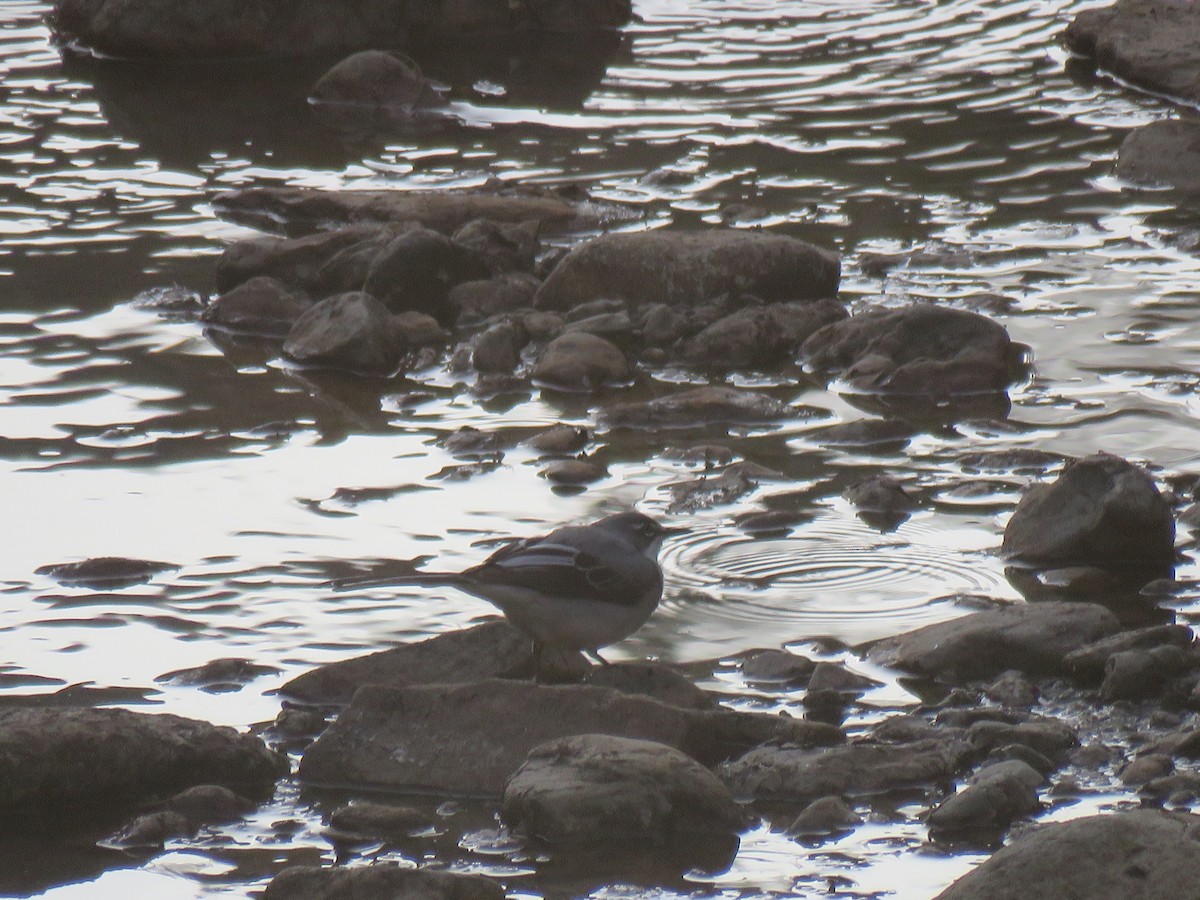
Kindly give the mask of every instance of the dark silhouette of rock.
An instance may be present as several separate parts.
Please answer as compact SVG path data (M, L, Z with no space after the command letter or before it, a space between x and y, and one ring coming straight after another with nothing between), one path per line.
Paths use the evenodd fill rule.
M357 692L352 703L304 754L299 775L307 784L375 789L432 791L456 795L500 796L506 781L533 747L550 740L584 733L604 733L667 744L683 751L704 764L716 763L774 738L800 747L842 741L840 729L818 723L722 709L697 710L674 707L642 696L626 695L610 689L583 685L546 686L527 682L493 680L462 684L439 684L407 688L367 686Z
M290 287L278 279L270 276L257 276L241 283L216 298L205 310L200 319L205 323L234 332L269 337L284 337L302 314L312 307L312 301L303 293Z
M800 837L811 837L850 831L863 821L841 797L829 796L815 800L806 806L787 829L788 834Z
M357 802L337 809L330 815L329 830L335 838L375 839L380 838L393 840L407 838L413 832L430 828L434 823L434 817L412 807L373 802Z
M471 349L471 362L476 371L483 373L512 373L521 362L520 352L527 340L527 333L518 324L511 322L500 322L491 326L474 339Z
M563 333L548 344L533 367L532 376L536 383L558 390L573 392L593 391L605 386L621 384L630 381L633 373L628 361L620 349L605 339L583 332Z
M268 276L296 289L321 297L334 293L361 289L369 263L395 235L396 230L374 224L351 226L295 238L261 237L230 243L218 260L216 269L218 291L227 292L242 283L259 276Z
M1200 879L1200 816L1137 810L1044 825L1023 834L938 895L934 900L1009 900L1018 896L1025 900L1061 900L1072 896L1094 900L1154 900L1192 896Z
M222 692L238 690L246 684L262 676L280 672L276 667L258 664L246 659L236 658L221 658L199 666L170 672L157 677L156 681L181 685L198 686L213 692Z
M1098 684L1103 678L1108 660L1117 653L1133 650L1150 650L1165 646L1188 648L1195 644L1191 626L1168 624L1125 631L1087 645L1069 653L1064 660L1072 675L1081 680Z
M1118 176L1132 183L1152 187L1170 187L1190 193L1200 193L1200 121L1172 119L1152 123L1132 130L1122 142L1118 155L1116 170ZM1197 54L1197 76L1200 80L1200 50Z
M443 104L445 100L443 93L434 82L425 77L413 61L397 51L365 50L345 58L323 74L310 92L310 100L317 105L352 107L356 116L369 119L381 117L391 121L414 117Z
M1055 483L1034 486L1026 492L1006 527L1001 551L1011 558L1037 565L1089 565L1107 569L1127 568L1142 571L1169 571L1174 559L1174 522L1170 506L1147 473L1117 456L1098 454L1068 463Z
M469 249L482 261L493 276L514 272L533 273L539 246L539 222L535 220L513 223L492 221L487 219L475 219L465 224L454 232L453 239L457 245Z
M165 4L156 0L56 0L52 21L58 39L106 56L159 59L295 56L346 53L371 48L390 48L413 42L462 38L480 34L500 35L523 30L580 31L621 27L631 16L630 0L538 0L520 5L501 0L428 0L415 8L403 0L345 0L336 4L289 3L281 6L262 0L177 0Z
M976 313L930 304L917 304L897 309L873 309L823 327L807 339L800 349L801 360L816 370L834 374L856 388L872 392L934 396L1003 392L1019 376L1021 356L1002 325Z
M397 323L385 306L368 293L352 292L332 296L315 305L299 318L289 333L283 347L285 355L299 363L310 366L336 369L366 375L389 376L397 370L411 346L401 325Z
M763 394L735 388L709 386L691 389L646 401L638 401L613 405L600 413L602 422L612 428L621 427L653 429L694 427L707 425L762 424L778 421L788 416L792 410L785 403Z
M993 677L1011 668L1034 675L1063 673L1067 670L1065 658L1068 653L1118 631L1119 624L1115 616L1103 607L1080 603L1047 602L1015 605L971 614L946 622L938 623L874 643L866 655L874 663L953 682Z
M786 236L734 229L713 229L702 231L662 230L638 233L609 233L575 247L547 277L535 300L540 309L563 311L595 299L622 299L636 306L650 299L672 306L697 306L724 295L751 294L768 302L828 298L836 295L841 269L836 255Z
M970 778L967 786L943 802L928 815L927 823L931 830L944 836L976 832L994 832L1006 829L1015 818L1037 812L1040 808L1037 790L1046 780L1043 775L1023 761L1009 760L988 765Z
M288 771L286 759L271 752L257 737L192 719L166 714L146 714L117 709L67 709L16 708L0 710L0 808L10 815L55 810L57 814L81 819L100 808L135 803L198 784L264 786Z
M553 844L563 845L642 841L663 842L688 835L735 835L744 825L743 813L723 783L713 773L679 750L659 743L600 734L583 734L554 740L535 747L505 785L501 814L510 827Z
M1065 31L1064 38L1069 49L1094 61L1097 66L1114 74L1136 86L1193 103L1200 101L1200 7L1187 0L1118 0L1113 6L1085 10L1077 15Z
M75 585L96 589L110 589L144 582L163 572L176 570L178 566L167 563L118 557L99 557L76 562L46 565L36 568L35 574L46 575L65 585Z
M446 306L460 327L482 322L494 315L510 312L531 306L534 295L540 283L533 275L521 272L511 272L486 279L465 281L451 286L447 293Z
M649 662L622 662L603 666L592 667L586 672L582 683L598 687L612 688L626 694L646 696L669 705L690 709L711 709L717 706L716 700L675 669L661 663Z
M970 748L963 742L950 738L894 744L858 743L824 749L805 749L796 747L768 745L754 749L735 761L722 767L722 775L736 797L768 801L792 801L808 803L829 795L874 794L900 788L934 784L950 779L964 762Z
M481 262L469 252L438 232L422 227L414 227L401 232L380 251L371 262L362 289L378 299L393 312L414 310L447 319L446 301L449 288L455 284L481 278L487 274Z
M748 307L721 318L685 342L680 353L683 360L690 365L712 371L728 371L744 369L768 369L793 360L798 347L819 328L847 317L846 309L834 300L803 303L795 302Z
M382 862L363 866L337 866L329 868L294 866L283 870L269 882L263 895L264 900L370 900L374 898L393 900L503 900L506 892L500 885L483 876L404 867L391 863Z

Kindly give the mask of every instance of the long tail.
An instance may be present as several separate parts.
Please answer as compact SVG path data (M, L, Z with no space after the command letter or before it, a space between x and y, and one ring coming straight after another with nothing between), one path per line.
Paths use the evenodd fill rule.
M389 576L356 576L329 581L328 585L336 592L343 592L363 588L422 585L439 586L459 586L465 582L460 573L448 572L419 572L417 573L399 573Z

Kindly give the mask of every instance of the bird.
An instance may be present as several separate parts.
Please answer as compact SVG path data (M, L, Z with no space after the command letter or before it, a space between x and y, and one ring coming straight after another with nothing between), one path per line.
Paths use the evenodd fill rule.
M337 590L384 585L449 586L495 605L515 627L533 641L535 673L545 648L578 651L606 666L608 662L598 651L633 634L648 620L659 604L665 583L657 555L665 538L688 530L680 527L667 527L641 512L631 511L610 515L589 524L561 526L546 534L508 542L480 564L459 572L420 572L389 578L347 579L334 583Z

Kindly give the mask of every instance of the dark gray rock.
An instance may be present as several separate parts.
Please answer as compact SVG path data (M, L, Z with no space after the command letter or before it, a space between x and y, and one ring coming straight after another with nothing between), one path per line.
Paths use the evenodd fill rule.
M237 658L223 658L195 667L165 673L154 680L161 682L166 682L180 685L197 686L214 693L226 692L239 690L249 682L265 675L279 673L279 668L254 663L248 660Z
M1051 760L1062 760L1078 743L1076 733L1070 726L1059 720L1039 717L1020 723L1011 723L999 721L977 721L967 729L967 741L982 755L1013 745L1023 745Z
M754 749L735 761L721 767L721 774L736 797L768 801L794 801L807 803L829 795L873 794L895 789L936 784L949 780L961 767L969 750L964 742L951 738L896 744L857 743L825 749L805 749L789 746L764 746Z
M386 307L371 295L363 292L353 292L329 297L315 305L300 317L290 331L283 347L286 356L302 365L335 369L368 375L388 376L396 371L411 348L403 329L394 319Z
M818 799L806 806L787 829L788 834L799 837L810 837L838 833L851 830L863 821L841 797L830 796Z
M387 244L371 262L362 289L378 299L393 312L413 310L442 318L448 318L447 302L448 290L455 284L482 278L487 274L482 264L469 252L438 232L424 227L414 227L401 232Z
M953 395L1003 392L1021 373L1021 354L1001 325L976 313L928 304L917 304L903 308L870 310L823 327L807 339L800 349L800 359L817 371L833 373L858 389L871 392L942 397Z
M540 282L532 275L522 272L509 272L486 279L466 281L452 286L447 293L446 305L460 327L471 325L502 313L515 311L530 306Z
M154 561L115 557L98 557L75 562L45 565L37 568L35 574L48 576L64 585L75 585L96 589L112 589L142 583L161 573L178 569L177 565Z
M537 294L536 304L540 309L564 311L595 299L623 299L634 307L653 301L675 306L697 306L724 295L735 296L750 294L769 302L828 298L836 295L841 269L836 255L786 236L736 229L713 229L704 231L661 230L637 233L609 233L574 248L549 275Z
M541 470L540 475L556 485L583 485L595 483L608 476L608 472L604 465L591 459L569 459L554 461Z
M715 763L770 739L787 740L798 745L829 744L843 739L840 730L816 723L721 709L703 710L681 709L645 697L625 695L611 689L580 685L547 686L526 682L493 680L462 684L437 684L412 688L364 687L357 692L352 703L304 754L299 776L310 784L375 789L433 791L454 795L499 796L507 779L534 746L560 737L597 732L667 744L688 753L703 764Z
M756 490L760 481L752 472L750 467L740 464L734 464L713 477L705 474L698 478L670 484L667 488L672 499L666 510L672 514L693 512L735 502Z
M1006 707L1027 709L1037 703L1040 693L1037 687L1020 672L1010 670L1003 673L983 688L984 696Z
M583 683L591 686L612 688L626 694L646 696L669 705L690 709L712 709L716 707L716 700L675 669L661 663L647 662L622 662L604 666L593 667L584 675Z
M953 682L992 677L1010 669L1036 675L1062 673L1067 669L1063 658L1071 651L1117 632L1120 626L1115 616L1104 608L1083 603L1047 602L1034 604L1021 604L972 614L947 622L930 625L902 635L877 642L868 651L867 657L875 663Z
M157 0L56 0L52 23L59 40L107 56L153 59L316 56L401 46L407 43L527 30L586 30L618 28L631 17L630 0L580 0L573 2L545 0L519 5L502 0L428 0L415 8L404 0L345 0L334 5L293 3L282 6L262 0L179 0L165 5Z
M626 383L631 379L633 373L628 361L620 349L605 339L586 333L565 333L549 343L533 367L532 376L536 383L558 390L574 392L592 391L605 386Z
M233 332L270 337L285 337L298 318L312 306L311 300L300 291L294 290L276 278L269 276L257 276L242 283L216 298L205 310L201 317L201 322Z
M310 92L310 101L321 105L352 105L361 116L385 111L391 117L405 117L444 103L444 96L435 83L425 77L412 60L397 51L365 50L348 56L323 74Z
M1041 773L1019 759L989 765L971 777L967 786L946 800L931 812L926 821L931 831L945 835L1003 830L1017 817L1037 812L1040 808L1037 790L1046 780Z
M1076 897L1091 900L1159 900L1193 895L1200 880L1200 817L1143 810L1087 817L1068 822L1044 825L1021 835L937 896L936 900L1010 900L1017 895L1024 900L1062 900Z
M711 386L691 389L651 400L617 404L601 412L601 420L610 427L625 427L649 429L693 427L707 425L741 425L764 424L778 421L788 416L793 411L785 403L760 393L727 387Z
M834 300L807 302L780 303L745 308L718 320L684 343L679 354L687 364L710 371L724 372L743 369L769 369L792 360L799 345L821 327L848 317L845 308Z
M404 867L391 863L376 863L363 866L337 866L329 868L293 866L283 870L269 882L263 895L264 900L501 900L506 894L500 885L483 876Z
M454 243L473 252L494 276L518 272L528 274L534 270L539 246L538 232L540 227L536 220L516 223L495 222L487 219L474 219L455 231L453 237ZM534 278L535 285L541 282Z
M412 807L372 802L357 802L337 809L330 815L329 828L335 838L382 839L403 839L415 832L430 828L434 823L433 817Z
M164 810L139 816L112 835L98 843L103 846L131 851L160 849L169 840L191 836L198 830L185 816L173 811Z
M568 454L577 452L586 447L591 437L587 428L564 424L556 424L542 431L525 441L526 445L542 453L549 454Z
M501 815L509 826L555 845L610 843L614 841L652 841L658 843L686 835L734 835L744 826L743 812L720 779L689 756L672 747L650 741L595 734L583 734L554 740L533 748L505 786Z
M879 448L902 447L918 432L910 423L894 419L876 419L872 418L817 427L807 433L807 437L824 446L859 448Z
M848 487L842 494L855 508L863 512L891 514L906 514L916 509L918 505L917 501L903 486L898 480L886 475L873 475Z
M536 222L545 229L595 226L617 211L592 204L567 200L557 194L488 184L480 188L436 191L350 191L284 187L239 188L216 195L214 205L219 214L234 221L275 231L282 224L291 233L308 233L339 226L354 225L360 234L372 224L376 229L385 224L408 226L415 224L449 235L476 219L513 224ZM339 234L344 228L326 234Z
M817 663L806 657L780 650L767 649L753 652L744 659L741 666L744 677L750 682L756 684L768 684L773 683L790 686L807 684Z
M1190 667L1193 661L1182 647L1167 645L1146 650L1127 650L1116 653L1109 657L1105 666L1105 673L1100 690L1101 698L1108 702L1124 700L1143 700L1158 696L1172 679Z
M393 322L403 336L405 343L409 348L444 347L449 341L449 333L431 316L417 311L406 311L393 316Z
M227 246L216 266L217 289L223 294L254 277L272 277L287 285L315 296L325 296L329 293L361 289L367 264L396 234L395 230L375 224L350 226L296 238L262 237L234 242Z
M403 687L427 684L483 681L491 678L528 677L533 673L532 643L505 620L500 619L459 631L453 631L384 651L320 666L289 681L279 691L285 696L309 704L344 704L349 702L359 687L369 684Z
M191 823L196 825L232 822L241 818L255 806L252 801L221 785L207 784L189 788L173 796L163 803L164 808L183 816Z
M1200 121L1171 119L1152 123L1132 130L1123 141L1119 150L1116 171L1120 177L1135 184L1153 187L1170 187L1190 193L1200 193ZM1197 52L1197 75L1200 76L1200 52Z
M1200 8L1188 0L1120 0L1109 7L1084 10L1070 23L1064 35L1067 46L1073 51L1094 60L1096 65L1139 87L1193 103L1200 102L1200 18Z
M1012 558L1038 565L1092 565L1105 569L1128 567L1143 570L1170 570L1174 557L1174 522L1170 506L1150 477L1140 468L1116 456L1103 453L1070 462L1054 483L1034 486L1026 492L1005 529L1001 552Z
M14 708L0 711L0 810L15 814L33 809L85 816L95 807L142 801L198 784L266 786L288 771L287 760L270 751L257 737L196 720L165 714L146 714L117 709L74 709Z
M1119 773L1119 778L1124 785L1136 788L1156 779L1169 775L1175 768L1174 763L1169 755L1158 753L1149 753L1136 758L1123 767Z
M1195 641L1191 628L1185 625L1168 624L1125 631L1089 644L1066 655L1064 661L1073 676L1082 680L1098 683L1104 675L1108 659L1118 653L1131 650L1147 650L1164 646L1190 647Z
M815 665L808 683L808 691L821 691L830 690L856 697L869 690L880 686L880 682L853 672L839 664L821 660Z
M520 352L527 337L523 329L511 322L501 322L493 325L477 336L473 342L471 352L471 363L477 371L485 373L512 373L521 362Z

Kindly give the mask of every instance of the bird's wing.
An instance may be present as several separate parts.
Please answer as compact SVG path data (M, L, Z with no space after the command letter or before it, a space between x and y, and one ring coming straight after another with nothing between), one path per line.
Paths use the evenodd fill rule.
M635 605L639 600L643 588L629 575L644 574L658 578L657 567L644 557L630 554L624 560L635 572L607 565L595 555L568 544L545 539L521 541L501 548L482 564L466 573L494 584L501 583L517 587L533 587L549 595L564 598L601 601L621 605ZM644 568L647 562L653 573Z

